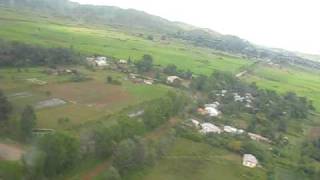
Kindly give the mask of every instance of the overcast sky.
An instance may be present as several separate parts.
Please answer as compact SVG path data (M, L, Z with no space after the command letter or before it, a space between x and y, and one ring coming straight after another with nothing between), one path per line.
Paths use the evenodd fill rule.
M271 47L276 47L296 51L318 54L320 54L320 0L71 0L85 4L108 5L117 6L123 8L131 8L144 11L148 13L160 16L173 21L179 21L205 28L209 28L224 34L231 34L239 36L254 43Z

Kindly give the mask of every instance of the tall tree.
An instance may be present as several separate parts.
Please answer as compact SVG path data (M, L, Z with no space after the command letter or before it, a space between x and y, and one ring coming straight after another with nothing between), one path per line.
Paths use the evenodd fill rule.
M35 127L36 123L36 115L32 106L28 105L27 105L22 113L20 121L20 125L22 134L24 138L27 138L31 136L32 134L32 129Z
M144 56L143 54L142 60L138 62L137 62L136 66L137 66L139 72L141 73L145 72L149 72L152 68L153 64L153 57L151 55L147 54L145 54Z
M6 97L0 89L0 122L4 122L4 121L8 120L8 117L12 109L12 108Z

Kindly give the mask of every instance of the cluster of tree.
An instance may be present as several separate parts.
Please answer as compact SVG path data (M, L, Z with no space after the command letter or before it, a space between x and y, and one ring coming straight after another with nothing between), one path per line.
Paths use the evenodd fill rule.
M139 73L143 73L148 72L153 68L153 57L151 55L147 54L145 54L140 61L136 62L135 65L137 68Z
M25 155L23 159L24 165L26 169L26 179L44 179L58 177L67 171L73 168L77 164L80 159L80 147L79 143L77 139L67 134L62 133L46 134L38 140L36 148L32 149Z
M316 163L312 163L313 161L320 162L320 138L315 138L317 139L306 140L306 141L302 143L301 150L301 157L298 168L299 168L300 171L311 179L318 179L320 176L320 170L317 166Z
M124 175L130 171L152 166L157 160L165 155L173 144L175 140L175 133L173 132L167 135L163 136L158 142L152 141L148 141L145 139L137 137L131 138L126 139L121 141L117 146L113 154L113 166L116 167L121 175Z
M320 162L320 138L317 138L317 139L304 142L302 146L302 156L307 156L315 160Z
M61 48L45 48L37 46L24 44L25 43L14 42L0 41L0 66L13 66L17 67L37 65L46 65L50 66L61 65L66 65L78 63L81 58L78 54L74 53L71 49Z
M4 94L0 88L0 123L6 122L7 121L12 110L12 106L11 105L7 99L7 98Z
M112 76L107 76L107 83L110 84L117 85L121 85L122 84L121 81L118 80L113 78Z
M192 77L192 72L189 70L185 71L181 70L178 70L176 65L172 64L167 65L163 70L163 74L164 73L171 76L178 76L185 79L191 79Z

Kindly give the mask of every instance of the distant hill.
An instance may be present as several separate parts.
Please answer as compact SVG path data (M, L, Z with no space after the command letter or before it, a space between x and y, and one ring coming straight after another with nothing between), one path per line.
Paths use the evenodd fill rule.
M207 47L221 51L241 55L250 58L274 60L277 63L284 63L297 64L315 68L320 68L320 63L315 61L310 61L307 56L299 56L291 52L283 50L278 50L256 46L248 41L232 35L224 35L209 29L202 29L185 23L177 22L173 22L160 17L148 14L144 12L132 9L122 9L117 7L107 6L84 5L66 0L0 0L0 5L16 8L30 9L55 16L57 16L77 22L86 24L105 25L118 27L133 31L141 31L151 33L156 33L162 35L187 41L198 46Z

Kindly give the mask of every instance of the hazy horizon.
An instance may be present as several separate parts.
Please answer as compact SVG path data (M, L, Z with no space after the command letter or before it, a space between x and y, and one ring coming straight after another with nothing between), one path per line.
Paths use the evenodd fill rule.
M253 43L269 47L286 49L288 50L320 55L320 35L317 33L320 32L320 25L316 23L320 14L318 10L320 3L315 0L284 0L280 1L272 0L245 0L241 1L233 0L223 0L225 1L213 0L209 1L203 0L183 2L183 6L180 2L165 0L158 2L143 0L137 0L133 1L127 0L70 0L84 4L116 6L127 9L132 8L165 18L171 21L179 21L203 28L209 28L223 34L232 34L248 40Z

